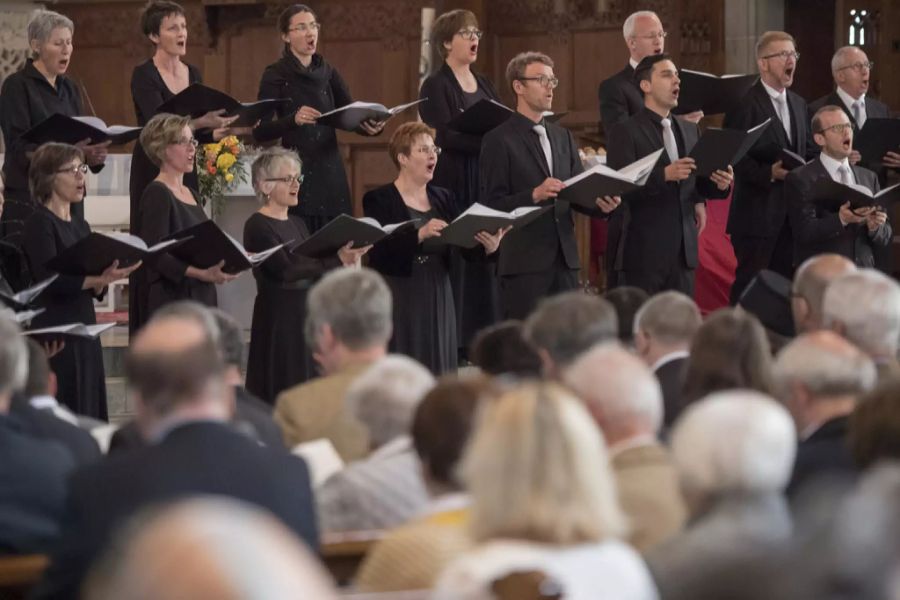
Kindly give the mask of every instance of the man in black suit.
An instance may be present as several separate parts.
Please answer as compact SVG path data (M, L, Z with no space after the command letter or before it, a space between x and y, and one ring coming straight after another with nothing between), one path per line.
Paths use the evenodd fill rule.
M607 254L614 256L617 284L639 287L650 294L669 289L678 290L693 296L693 270L697 264L697 237L707 221L704 198L723 198L727 196L733 177L733 170L717 171L708 178L698 178L693 173L697 165L687 156L699 138L698 125L670 115L677 104L680 83L675 65L664 53L645 57L634 72L644 96L645 109L615 126L609 133L608 166L619 169L660 149L664 151L644 186L624 196L624 203L628 210L613 212L612 221L621 223L622 237L608 243Z
M746 94L739 107L725 116L724 127L742 130L747 130L769 119L773 119L755 145L735 167L736 183L727 226L737 260L737 267L731 291L731 303L736 303L742 291L756 274L763 269L770 269L790 279L793 273L793 239L783 195L783 182L788 173L780 157L784 148L808 160L816 155L808 125L808 112L805 100L790 90L799 57L793 37L782 31L768 31L760 37L755 46L760 79Z
M862 185L876 193L881 188L874 172L858 166L851 166L853 135L852 125L842 109L835 105L826 105L817 111L812 120L813 139L822 149L819 158L791 172L785 180L785 194L794 241L795 265L817 254L832 253L847 257L859 267L875 267L874 249L879 246L887 248L892 238L892 229L885 211L875 206L852 210L849 201L842 204L836 213L812 201L818 181L832 179L846 185Z
M617 197L597 198L595 209L587 209L554 199L565 185L563 181L582 172L583 168L572 133L543 119L543 113L551 109L554 89L559 83L553 72L553 61L546 55L535 52L524 52L514 57L507 66L506 78L517 99L516 112L507 121L484 136L480 157L481 203L499 210L511 211L521 207L552 204L553 208L525 227L509 231L501 245L498 266L501 289L501 305L504 318L524 319L540 298L578 287L579 261L572 209L600 219L616 208L621 200Z
M233 396L224 376L225 366L221 354L205 328L194 318L164 315L155 317L140 332L130 348L125 369L137 409L139 425L145 437L156 442L79 470L71 480L62 538L52 556L51 563L35 594L39 598L75 598L88 566L123 524L147 507L195 495L215 495L238 499L268 510L315 549L318 537L309 473L303 461L283 451L261 446L227 425L233 410Z

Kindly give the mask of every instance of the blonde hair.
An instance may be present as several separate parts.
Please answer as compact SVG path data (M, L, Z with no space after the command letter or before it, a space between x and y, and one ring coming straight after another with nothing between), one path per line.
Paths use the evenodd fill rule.
M602 435L587 411L573 395L557 384L535 382L524 384L483 405L476 431L464 457L461 471L463 479L472 496L471 525L474 538L481 542L496 538L523 539L546 543L570 545L600 541L608 537L620 537L626 532L625 518L617 502L616 491Z
M794 37L788 33L781 31L766 31L758 39L755 49L757 58L762 58L763 54L771 43L787 41L792 43L796 50L796 42Z
M401 154L409 156L411 152L412 145L417 137L421 135L427 135L434 139L436 133L434 129L423 123L418 121L412 121L403 124L396 129L389 143L389 148L390 158L398 169L401 168L397 157Z
M151 118L141 131L139 141L148 157L154 165L158 167L162 164L165 151L168 146L179 142L184 126L190 127L191 117L164 113L160 113Z

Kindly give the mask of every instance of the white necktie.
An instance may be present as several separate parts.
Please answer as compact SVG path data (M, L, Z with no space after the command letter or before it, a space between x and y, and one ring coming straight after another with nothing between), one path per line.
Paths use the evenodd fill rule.
M843 185L848 185L854 183L849 169L846 165L841 164L837 170L840 180Z
M774 100L778 109L778 115L783 125L788 141L790 142L792 137L791 134L791 127L786 95L786 90L774 98Z
M853 113L857 126L861 129L865 122L866 118L864 100L860 99L853 102Z
M673 163L679 159L677 144L672 128L671 120L667 118L664 118L660 121L663 128L663 140L666 151L671 163Z
M543 152L547 163L548 171L552 177L553 171L553 164L551 147L549 139L547 134L546 129L543 125L536 125L532 128L538 135Z

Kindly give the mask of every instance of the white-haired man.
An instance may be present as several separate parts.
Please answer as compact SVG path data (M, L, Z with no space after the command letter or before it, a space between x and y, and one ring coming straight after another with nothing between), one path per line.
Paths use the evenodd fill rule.
M792 283L791 296L791 306L795 329L798 334L823 329L823 307L825 291L830 283L844 274L856 271L855 265L847 258L841 255L828 253L815 256L808 259L799 266Z

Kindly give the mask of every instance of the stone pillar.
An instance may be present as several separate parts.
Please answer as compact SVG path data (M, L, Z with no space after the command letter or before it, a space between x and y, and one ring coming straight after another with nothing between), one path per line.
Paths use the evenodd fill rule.
M725 31L726 73L752 73L757 71L755 57L755 43L760 34L768 30L784 30L784 0L725 0Z

